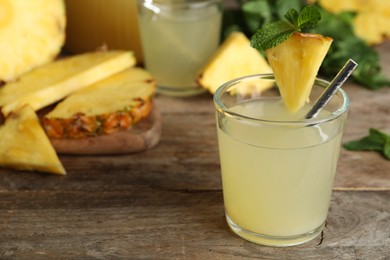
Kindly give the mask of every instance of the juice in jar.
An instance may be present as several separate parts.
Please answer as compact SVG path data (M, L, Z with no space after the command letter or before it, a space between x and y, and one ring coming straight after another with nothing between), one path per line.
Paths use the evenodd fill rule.
M142 45L144 56L145 66L155 77L159 86L159 91L163 93L175 95L190 95L203 90L196 85L195 81L197 74L201 68L215 52L218 48L220 37L221 16L220 1L211 0L205 1L198 0L190 2L180 1L174 1L171 5L169 1L161 1L154 3L146 4L143 0L139 6L139 21Z

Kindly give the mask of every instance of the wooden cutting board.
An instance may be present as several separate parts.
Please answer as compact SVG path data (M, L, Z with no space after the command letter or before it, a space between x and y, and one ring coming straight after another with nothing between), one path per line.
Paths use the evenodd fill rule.
M139 152L149 149L158 144L161 134L161 114L155 103L154 106L149 116L136 124L126 131L120 131L112 134L80 139L67 139L51 138L50 140L56 151L60 154L90 155L109 154L123 154Z

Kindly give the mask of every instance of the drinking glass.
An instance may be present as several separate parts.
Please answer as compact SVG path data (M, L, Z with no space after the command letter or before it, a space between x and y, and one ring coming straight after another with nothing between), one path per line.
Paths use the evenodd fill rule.
M289 112L284 106L272 73L262 75L253 75L235 79L221 86L214 94L224 201L227 222L231 230L243 238L258 244L273 246L290 246L304 243L316 237L323 229L327 216L345 121L349 104L348 96L341 88L315 119L304 119L305 115L329 82L316 78L308 103L296 113Z

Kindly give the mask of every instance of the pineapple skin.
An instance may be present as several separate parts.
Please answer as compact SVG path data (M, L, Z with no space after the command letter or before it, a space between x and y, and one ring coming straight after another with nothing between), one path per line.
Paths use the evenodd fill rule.
M82 138L104 134L108 134L128 129L142 119L148 116L153 107L152 99L156 91L156 81L149 72L140 68L130 68L96 83L69 96L55 107L52 111L45 115L43 119L43 125L49 137L54 138Z
M240 77L254 74L271 73L272 70L268 63L258 51L250 46L250 41L242 32L232 32L222 44L215 54L200 72L197 79L198 84L213 94L221 85L233 79ZM257 90L265 89L272 86L269 84L256 86ZM245 89L240 91L245 92Z
M0 20L0 51L1 55L0 64L0 80L6 82L16 80L18 77L34 68L45 64L53 60L60 52L65 40L65 31L66 23L65 6L63 0L35 0L31 1L19 0L2 0L0 3L0 8L2 14Z
M38 171L63 175L67 174L42 127L37 116L32 108L28 106L24 106L18 111L9 115L6 119L5 123L0 127L0 165L19 170L23 170Z
M148 116L153 107L153 102L140 100L138 106L131 108L131 111L120 111L104 114L92 116L92 115L89 116L82 113L76 114L69 118L50 118L44 117L42 123L47 135L51 138L69 138L74 139L90 137L106 134L110 134L122 130L126 130L128 129L142 119Z
M318 34L298 33L294 33L289 39L278 45L265 51L267 59L271 66L282 98L285 105L291 112L296 112L302 107L308 99L317 74L333 40L329 37L325 37Z
M37 68L22 76L18 81L8 83L0 89L0 103L1 111L5 116L26 104L30 105L35 111L52 104L62 99L72 93L89 85L130 67L134 66L136 62L133 53L128 51L108 51L104 52L96 52L86 53L65 58L49 63L44 66Z

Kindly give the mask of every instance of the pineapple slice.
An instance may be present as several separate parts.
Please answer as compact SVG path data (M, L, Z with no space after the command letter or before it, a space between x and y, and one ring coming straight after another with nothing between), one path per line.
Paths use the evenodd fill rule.
M148 115L152 108L152 98L156 90L156 83L150 73L140 68L131 68L107 78L77 92L69 96L44 117L43 122L44 127L49 137L56 138L82 138L95 135L112 133L122 129L127 129L140 120Z
M47 136L41 126L38 118L31 107L27 106L23 106L18 112L10 114L7 118L5 122L0 128L0 165L7 167L24 170L34 170L63 175L67 174Z
M6 115L28 103L35 111L60 100L74 92L98 81L134 65L135 59L132 52L122 51L109 51L107 52L100 52L86 53L58 60L36 69L22 76L18 81L9 83L0 89L0 105L2 113Z
M60 51L65 39L65 27L66 23L65 12L65 7L62 0L35 0L31 1L21 0L2 0L0 3L0 51L1 55L0 64L0 81L9 81L14 80L24 73L34 68L42 65L51 61L57 56Z
M309 96L317 74L333 40L329 37L325 37L318 34L308 34L296 32L289 39L278 45L265 51L268 60L274 72L275 78L277 83L284 103L291 112L295 112L303 107Z
M200 73L197 80L200 85L211 93L215 92L219 86L228 81L239 77L253 74L266 73L271 73L272 70L268 63L258 51L250 46L249 40L242 32L232 32L229 36L223 43L215 54ZM254 86L258 91L272 86L272 84ZM245 92L250 91L249 89L239 91Z

